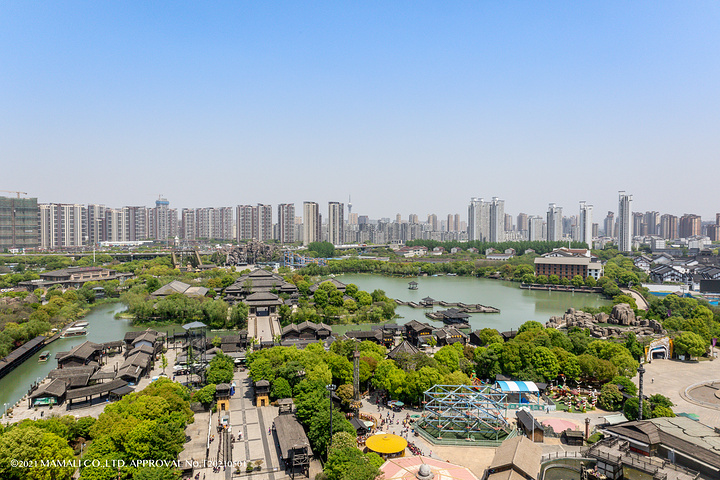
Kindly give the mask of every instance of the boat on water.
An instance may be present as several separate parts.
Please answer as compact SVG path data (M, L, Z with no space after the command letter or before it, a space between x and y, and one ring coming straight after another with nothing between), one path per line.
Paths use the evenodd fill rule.
M50 352L51 351L47 350L42 352L41 353L38 360L40 362L47 362L49 358L50 354Z
M79 327L86 328L89 324L88 322L84 321L79 321L77 322L76 322L71 326L75 327Z
M447 273L447 276L456 276L459 274L455 273Z
M60 338L65 338L77 336L82 336L87 335L87 330L83 327L78 327L74 326L65 330L60 336Z

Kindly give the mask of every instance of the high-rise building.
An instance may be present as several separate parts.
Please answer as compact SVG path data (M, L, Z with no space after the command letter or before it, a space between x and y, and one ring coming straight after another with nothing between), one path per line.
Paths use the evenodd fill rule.
M313 242L321 241L322 237L321 232L321 218L319 212L319 205L315 202L306 202L303 203L303 245L306 246Z
M124 242L129 241L129 231L127 211L123 208L105 208L105 241L116 242Z
M660 229L659 234L662 238L667 239L676 239L679 237L678 232L678 217L674 215L668 214L663 214L660 219Z
M548 208L546 226L547 224L547 241L553 242L562 240L562 207L558 207L555 203L550 203Z
M348 221L349 225L358 225L358 221L359 215L358 213L351 213L350 212Z
M122 208L127 212L128 218L127 223L129 230L128 241L135 241L146 240L150 238L149 231L149 209L144 206L128 206Z
M253 238L262 241L271 240L273 237L273 228L272 205L258 204L257 206L253 207L254 213L253 217L255 221L253 225Z
M504 200L501 200L497 197L493 197L490 203L490 219L489 224L490 228L489 235L489 241L497 243L505 241L505 223Z
M37 198L22 198L0 197L0 252L6 248L13 249L34 248L38 247L39 231L39 210Z
M98 244L99 242L107 240L106 235L105 218L105 214L107 207L104 205L92 204L88 204L86 208L87 227L88 237L88 245Z
M191 209L187 208L182 208L181 213L180 232L179 237L186 240L192 241L196 240L196 210Z
M593 223L592 226L592 238L596 238L599 237L599 224L597 223Z
M41 248L51 249L58 248L75 247L84 245L85 239L87 234L86 223L86 210L82 205L74 204L39 204L40 218L40 231L39 236Z
M580 212L578 222L579 240L587 244L588 248L592 248L593 244L592 242L593 238L593 227L592 218L593 206L588 204L583 200L580 204Z
M211 238L222 240L231 240L233 237L233 207L219 207L214 209L213 221L212 225Z
M408 221L408 223L413 224L418 224L419 222L419 218L417 214L409 214Z
M542 241L546 239L543 233L543 227L545 223L542 216L528 216L528 241Z
M512 215L509 214L505 214L504 229L507 232L513 231L513 219Z
M438 231L439 229L437 215L435 214L430 214L429 213L427 222L429 226L430 226L432 231Z
M614 212L609 211L604 221L604 233L606 237L616 237L615 226L615 217Z
M519 232L523 232L528 230L528 215L524 213L519 213L517 216L517 229Z
M644 215L640 212L632 212L632 226L633 236L643 236L647 235L647 226L644 222Z
M618 249L622 252L630 252L632 249L632 195L628 195L623 191L619 191L618 218L618 230L617 234L618 240Z
M344 205L339 202L328 202L328 241L334 245L342 245L344 242ZM398 221L400 218L400 214L398 214Z
M171 223L172 223L171 214L169 206L169 201L161 196L159 196L158 200L155 201L155 205L153 217L154 239L158 240L165 241L170 237L172 228Z
M654 236L659 234L659 226L660 216L657 211L649 211L644 214L643 222L647 227L647 231L646 235L650 235Z
M453 216L452 214L448 214L447 216L446 227L446 231L450 232L454 231L453 229L454 223Z
M238 241L243 240L248 240L253 238L253 207L250 205L238 205L236 208L236 237Z
M697 236L701 235L702 231L701 218L699 215L691 214L684 214L679 220L679 238L688 238L693 236Z
M400 223L402 223L402 216L399 212L398 214L397 212L395 222L399 224Z
M468 209L468 239L471 241L489 241L490 233L490 202L485 202L483 198L472 197Z
M290 244L295 242L295 230L294 226L295 214L295 208L294 204L278 204L278 241L283 244ZM358 214L350 214L356 216Z
M257 206L245 205L239 205L236 207L237 217L236 232L237 230L237 240L248 240L252 239L262 241L273 239L272 209L271 205L259 204Z

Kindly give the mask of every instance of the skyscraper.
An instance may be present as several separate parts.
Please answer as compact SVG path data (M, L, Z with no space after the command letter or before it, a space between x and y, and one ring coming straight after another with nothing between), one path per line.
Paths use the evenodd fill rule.
M240 205L236 206L237 218L236 228L238 241L252 239L262 241L273 239L272 210L272 205L257 204L257 206L245 205Z
M431 227L432 231L438 231L438 222L437 215L435 214L430 214L429 213L427 222Z
M675 239L679 237L678 232L678 217L674 215L668 214L663 214L660 219L660 236L666 239Z
M620 191L619 194L618 217L618 249L622 252L630 252L632 249L632 210L631 206L632 202L632 195L627 195L624 191Z
M315 202L303 202L303 245L306 246L310 243L320 241L321 239L321 220L319 212L319 205Z
M542 216L528 216L528 241L541 241L545 240L543 233L543 228L544 222Z
M154 214L153 216L154 238L158 240L165 241L171 236L171 222L169 205L169 201L161 196L155 202Z
M328 202L328 241L334 245L342 245L344 242L344 205L339 202Z
M196 210L188 208L183 208L181 211L181 215L180 238L191 241L196 240Z
M550 203L547 214L547 241L553 242L562 240L562 207L558 207L555 203Z
M238 241L252 239L253 237L253 207L250 205L238 205L236 208L236 230L237 232L236 237Z
M290 244L295 242L295 230L294 226L295 216L295 208L294 204L278 204L278 241L283 244Z
M471 241L489 241L490 233L490 202L485 202L482 198L472 197L468 209L468 239Z
M684 214L679 220L679 238L688 238L694 236L698 236L702 234L701 218L699 215L691 214Z
M106 240L105 217L105 212L107 208L106 205L88 204L86 208L87 227L88 237L88 245L96 244Z
M608 211L606 218L604 220L604 233L606 237L615 237L616 232L615 231L615 217L614 212Z
M497 197L493 197L491 203L490 201L489 241L497 243L505 241L505 224L504 201L499 199Z
M40 233L39 235L41 248L60 248L82 246L84 244L87 233L86 224L86 210L82 205L74 204L39 204L40 216Z
M591 205L587 205L585 201L581 201L580 204L580 212L578 224L580 236L579 240L587 244L590 249L592 248L593 230L592 216L593 206Z
M528 215L524 213L519 213L517 216L517 230L520 232L527 231L528 229Z

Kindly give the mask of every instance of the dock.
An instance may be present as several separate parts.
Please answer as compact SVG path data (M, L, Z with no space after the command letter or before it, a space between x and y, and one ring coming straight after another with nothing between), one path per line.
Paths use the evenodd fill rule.
M405 302L399 299L395 299L396 304L400 306L407 306L413 308L431 308L435 306L446 307L453 307L458 309L464 313L500 313L499 309L495 307L478 304L466 304L462 302L430 301L418 303L416 302Z

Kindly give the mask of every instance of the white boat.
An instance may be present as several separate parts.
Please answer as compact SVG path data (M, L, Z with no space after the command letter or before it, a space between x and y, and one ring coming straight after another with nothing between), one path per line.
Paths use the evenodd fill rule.
M88 322L84 321L78 321L80 322L75 322L72 327L74 328L77 327L86 328L89 324Z
M65 338L77 336L82 336L87 335L87 330L83 327L71 327L66 330L60 335L61 338Z

